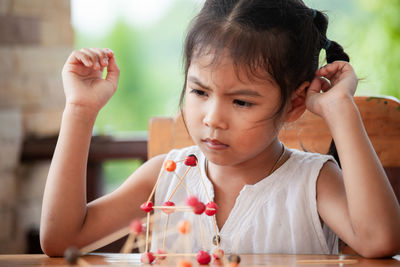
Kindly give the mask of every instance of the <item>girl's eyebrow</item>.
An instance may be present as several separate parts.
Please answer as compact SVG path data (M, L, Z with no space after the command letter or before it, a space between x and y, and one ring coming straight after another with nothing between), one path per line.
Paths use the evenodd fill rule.
M257 97L261 97L261 96L257 91L249 89L241 89L234 91L227 94L227 95L234 96L239 95L252 96Z
M193 76L188 76L187 80L196 84L204 89L211 91L212 91L209 87L201 83L201 82L197 77Z
M260 95L257 91L249 89L240 89L226 94L230 96L243 95L248 96L261 97L261 93ZM201 83L197 77L193 76L188 76L187 80L188 79L191 83L192 82L196 84L202 88L206 90L213 91L209 87Z

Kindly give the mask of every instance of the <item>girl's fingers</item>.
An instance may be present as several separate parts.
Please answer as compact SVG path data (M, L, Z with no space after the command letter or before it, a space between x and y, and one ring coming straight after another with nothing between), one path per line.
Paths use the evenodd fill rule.
M103 68L107 66L108 65L108 61L110 57L113 57L113 53L110 49L106 48L105 49L93 48L88 49L86 48L81 48L83 49L73 51L67 61L68 62L72 64L78 63L78 62L82 63L87 67L93 67L98 70Z
M113 52L109 49L107 49L107 54L109 57L107 71L106 80L111 82L113 85L115 90L117 87L119 77L120 71L115 59Z
M69 71L76 64L102 72L105 67L107 67L107 71L106 80L110 81L116 89L117 85L120 71L114 57L114 52L107 48L103 49L95 48L81 48L83 49L73 51L69 57L63 71Z
M329 80L323 77L320 77L321 83L321 91L324 92L328 91L332 87L331 84Z
M86 48L82 48L80 51L85 54L89 57L93 65L92 66L94 70L99 70L101 69L101 65L99 60L99 56L94 50Z
M75 50L75 51L72 52L68 58L66 63L73 64L81 63L86 66L89 67L90 67L92 63L91 64L91 59L85 54L80 51Z
M91 51L97 55L98 61L101 67L103 68L107 66L108 64L108 57L107 53L105 49L93 48L91 48L90 51Z
M324 66L316 71L316 76L322 76L326 78L332 82L341 78L343 74L350 73L354 74L354 70L353 69L349 63L344 61L335 61Z
M330 86L329 82L325 79L321 77L315 77L312 81L308 89L308 93L310 94L315 93L319 93L322 91L327 90L331 87Z

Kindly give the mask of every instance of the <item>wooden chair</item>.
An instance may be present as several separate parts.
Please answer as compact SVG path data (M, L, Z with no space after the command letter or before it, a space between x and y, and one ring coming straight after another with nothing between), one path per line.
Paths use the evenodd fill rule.
M397 99L388 97L368 97L356 96L355 100L363 120L364 125L380 160L385 169L398 200L400 201L400 103ZM302 117L294 123L286 126L280 132L279 138L287 147L292 148L325 154L328 152L332 138L329 132L328 128L323 119L315 115L310 112L306 111ZM159 154L166 153L173 148L181 148L194 144L187 132L181 116L173 117L157 117L150 119L149 124L148 153L149 158ZM340 251L345 254L352 254L355 252L343 243L340 243Z

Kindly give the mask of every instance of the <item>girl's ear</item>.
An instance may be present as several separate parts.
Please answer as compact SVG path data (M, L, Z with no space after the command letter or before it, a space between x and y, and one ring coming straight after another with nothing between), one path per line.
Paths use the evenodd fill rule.
M306 108L306 93L307 89L310 85L310 82L306 81L300 85L292 95L288 107L285 117L284 121L287 122L291 122L295 121L305 112Z

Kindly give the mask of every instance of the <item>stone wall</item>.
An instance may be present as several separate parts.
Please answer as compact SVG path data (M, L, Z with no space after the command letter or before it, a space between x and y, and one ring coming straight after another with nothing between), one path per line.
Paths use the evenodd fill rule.
M22 253L27 252L26 236L30 229L38 229L40 220L40 212L43 191L49 165L49 161L40 161L25 163L19 162L24 138L53 136L58 133L61 116L64 104L64 98L61 79L61 69L67 57L73 48L73 32L70 22L70 0L0 0L0 141L0 253Z

